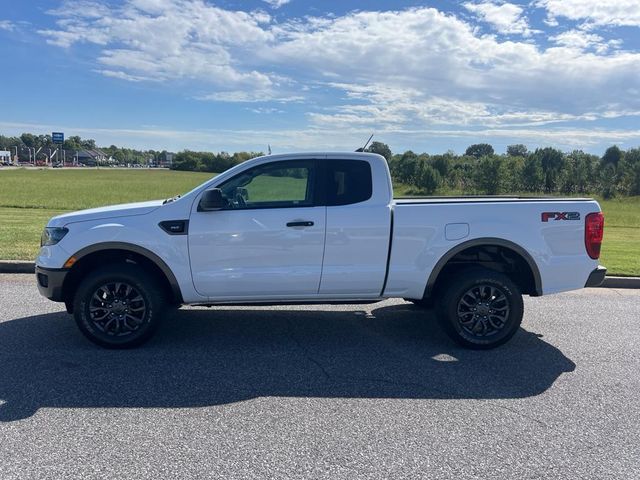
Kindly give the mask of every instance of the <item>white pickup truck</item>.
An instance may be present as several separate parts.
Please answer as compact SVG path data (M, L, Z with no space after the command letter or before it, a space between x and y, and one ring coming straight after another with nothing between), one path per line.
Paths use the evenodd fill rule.
M601 284L607 269L598 266L604 219L598 203L591 199L565 198L468 197L394 199L389 169L383 156L365 153L308 153L266 156L249 160L215 177L179 198L91 209L52 217L44 231L35 267L39 291L50 300L64 302L85 336L108 349L138 346L154 333L166 309L183 304L211 305L228 304L359 303L399 297L425 307L433 303L443 326L452 339L469 348L491 348L506 342L518 330L523 314L522 294L538 296Z

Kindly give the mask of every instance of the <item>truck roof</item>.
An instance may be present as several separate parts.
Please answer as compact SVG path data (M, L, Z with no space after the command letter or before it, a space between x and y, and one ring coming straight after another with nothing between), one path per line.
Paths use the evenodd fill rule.
M268 158L273 160L288 159L313 158L317 158L329 156L330 157L371 159L381 157L378 154L366 152L328 151L312 151L310 152L297 152L277 154L265 155L255 158Z

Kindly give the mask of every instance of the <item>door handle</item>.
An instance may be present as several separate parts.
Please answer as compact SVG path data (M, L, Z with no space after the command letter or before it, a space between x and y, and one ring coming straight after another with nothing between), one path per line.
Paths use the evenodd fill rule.
M285 225L288 227L309 227L314 225L314 221L292 221L294 222L289 222Z

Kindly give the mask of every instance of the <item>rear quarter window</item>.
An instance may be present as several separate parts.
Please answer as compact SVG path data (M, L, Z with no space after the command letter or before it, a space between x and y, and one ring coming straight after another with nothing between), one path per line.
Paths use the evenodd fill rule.
M372 194L372 178L371 167L368 162L360 160L332 160L327 163L326 179L327 205L329 206L348 205L363 202L371 198Z

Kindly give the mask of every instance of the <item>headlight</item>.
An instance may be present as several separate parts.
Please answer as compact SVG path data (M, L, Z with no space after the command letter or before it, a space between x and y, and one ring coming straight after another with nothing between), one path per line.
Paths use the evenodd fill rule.
M57 244L68 232L68 228L52 227L46 227L43 232L41 238L41 246L48 246Z

